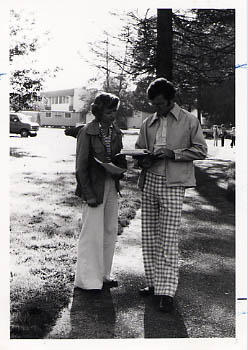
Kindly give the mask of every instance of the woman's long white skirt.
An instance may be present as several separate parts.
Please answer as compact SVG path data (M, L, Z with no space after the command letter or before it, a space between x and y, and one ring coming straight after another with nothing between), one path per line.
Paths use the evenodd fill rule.
M117 193L114 180L108 176L105 181L104 198L103 203L94 208L95 207L90 207L86 204L83 205L83 222L78 244L78 251L76 269L74 286L85 289L101 289L105 279L110 279L110 275L112 264L114 251L118 228L118 202Z

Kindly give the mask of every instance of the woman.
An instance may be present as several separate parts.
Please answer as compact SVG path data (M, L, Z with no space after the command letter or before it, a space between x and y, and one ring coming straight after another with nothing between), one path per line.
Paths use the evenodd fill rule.
M214 142L214 146L218 146L218 142L219 134L218 126L217 125L213 125L213 134Z
M79 239L75 281L74 285L85 290L101 290L103 286L112 287L117 287L118 282L110 279L110 275L114 251L118 228L118 211L117 192L119 192L119 182L120 176L114 176L107 172L101 164L94 159L96 158L102 162L112 162L116 165L122 168L126 168L126 161L124 156L113 157L122 149L122 134L119 128L113 123L116 117L116 113L119 107L119 98L113 94L107 93L101 93L96 97L92 107L92 113L96 118L87 124L80 131L77 138L76 165L76 174L77 184L76 195L80 196L85 202L83 218L84 220Z

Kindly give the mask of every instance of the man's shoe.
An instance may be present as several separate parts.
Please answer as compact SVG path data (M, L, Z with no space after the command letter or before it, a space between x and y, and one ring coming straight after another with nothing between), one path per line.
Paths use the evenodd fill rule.
M163 295L160 297L159 310L167 313L168 313L172 312L174 308L173 303L173 298L169 296L165 295Z
M104 287L107 288L113 288L118 287L118 281L114 280L105 280L103 283L103 289Z
M142 296L146 296L153 295L154 293L154 287L147 287L139 289L139 294Z

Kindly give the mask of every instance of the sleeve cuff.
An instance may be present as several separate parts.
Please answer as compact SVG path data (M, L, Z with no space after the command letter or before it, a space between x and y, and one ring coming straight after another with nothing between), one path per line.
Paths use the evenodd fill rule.
M181 160L183 158L182 151L183 150L179 149L177 150L173 150L173 151L175 155L175 160Z

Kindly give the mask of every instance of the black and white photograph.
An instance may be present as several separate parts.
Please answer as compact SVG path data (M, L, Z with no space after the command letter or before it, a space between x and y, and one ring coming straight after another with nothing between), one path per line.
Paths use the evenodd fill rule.
M4 10L6 46L2 48L0 87L7 99L2 117L6 129L2 131L6 152L2 165L5 175L1 181L3 189L3 253L1 258L4 274L1 296L4 311L1 320L3 349L32 348L48 349L89 346L112 348L116 346L199 349L246 349L247 342L247 5L245 0L231 1L136 1L118 2L46 1L12 0Z

